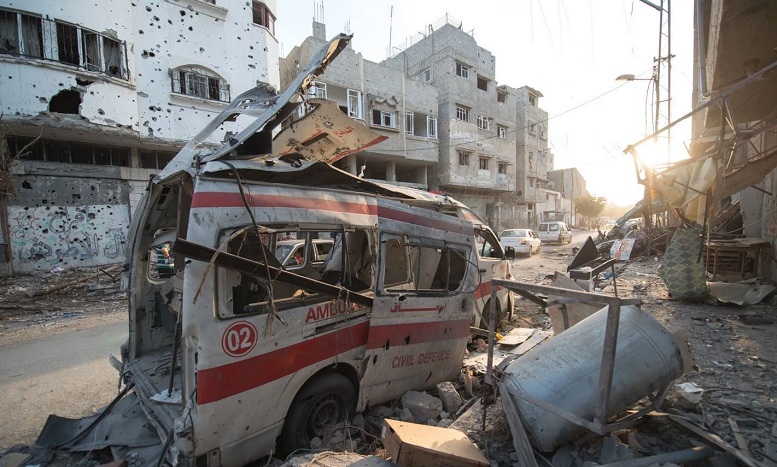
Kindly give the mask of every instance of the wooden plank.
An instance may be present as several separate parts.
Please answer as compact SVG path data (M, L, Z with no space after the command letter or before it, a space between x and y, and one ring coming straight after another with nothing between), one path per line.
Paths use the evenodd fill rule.
M541 330L536 330L530 339L524 342L514 349L509 352L511 353L521 355L523 355L534 347L542 342L552 335L550 332Z
M538 467L533 451L516 406L514 401L502 382L497 382L504 412L507 417L512 436L514 448L519 458L518 465L529 467Z
M748 447L747 441L744 437L736 420L735 420L730 417L728 419L729 425L730 425L739 449L744 456L751 457Z

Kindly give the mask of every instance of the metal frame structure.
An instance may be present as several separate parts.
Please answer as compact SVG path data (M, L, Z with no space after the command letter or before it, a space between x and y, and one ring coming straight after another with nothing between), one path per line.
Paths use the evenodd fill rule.
M607 415L612 383L621 310L622 306L638 305L642 303L640 299L612 297L588 292L500 279L492 279L491 284L491 317L496 316L496 291L505 287L536 303L543 303L542 299L536 296L537 293L562 297L566 299L580 302L605 304L609 306L602 355L600 376L598 386L598 398L593 421L587 420L551 404L523 393L509 392L509 394L522 399L597 434L601 435L624 426L626 419L607 426ZM495 320L489 318L489 333L486 383L495 386L492 370L496 328ZM653 410L655 405L664 399L669 386L659 390L651 405L627 418L630 422Z

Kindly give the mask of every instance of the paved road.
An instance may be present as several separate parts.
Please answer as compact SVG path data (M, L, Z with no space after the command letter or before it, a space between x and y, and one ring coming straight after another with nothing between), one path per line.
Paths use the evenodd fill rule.
M0 450L17 443L30 444L34 442L48 415L54 413L63 416L76 418L92 413L112 400L117 392L118 374L109 363L108 357L111 353L118 354L119 346L126 340L127 332L126 319L114 323L60 333L0 347Z

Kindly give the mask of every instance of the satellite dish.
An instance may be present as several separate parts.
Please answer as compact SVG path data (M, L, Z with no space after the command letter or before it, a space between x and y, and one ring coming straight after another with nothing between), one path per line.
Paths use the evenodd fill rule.
M554 188L555 184L553 181L548 181L546 184L546 189L552 190Z

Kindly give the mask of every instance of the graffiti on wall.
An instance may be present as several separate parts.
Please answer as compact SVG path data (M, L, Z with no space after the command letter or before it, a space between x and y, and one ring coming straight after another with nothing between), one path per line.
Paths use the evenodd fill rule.
M129 216L126 206L105 205L75 206L10 207L10 240L15 262L19 270L41 270L57 266L93 266L123 262L127 228L129 224Z

